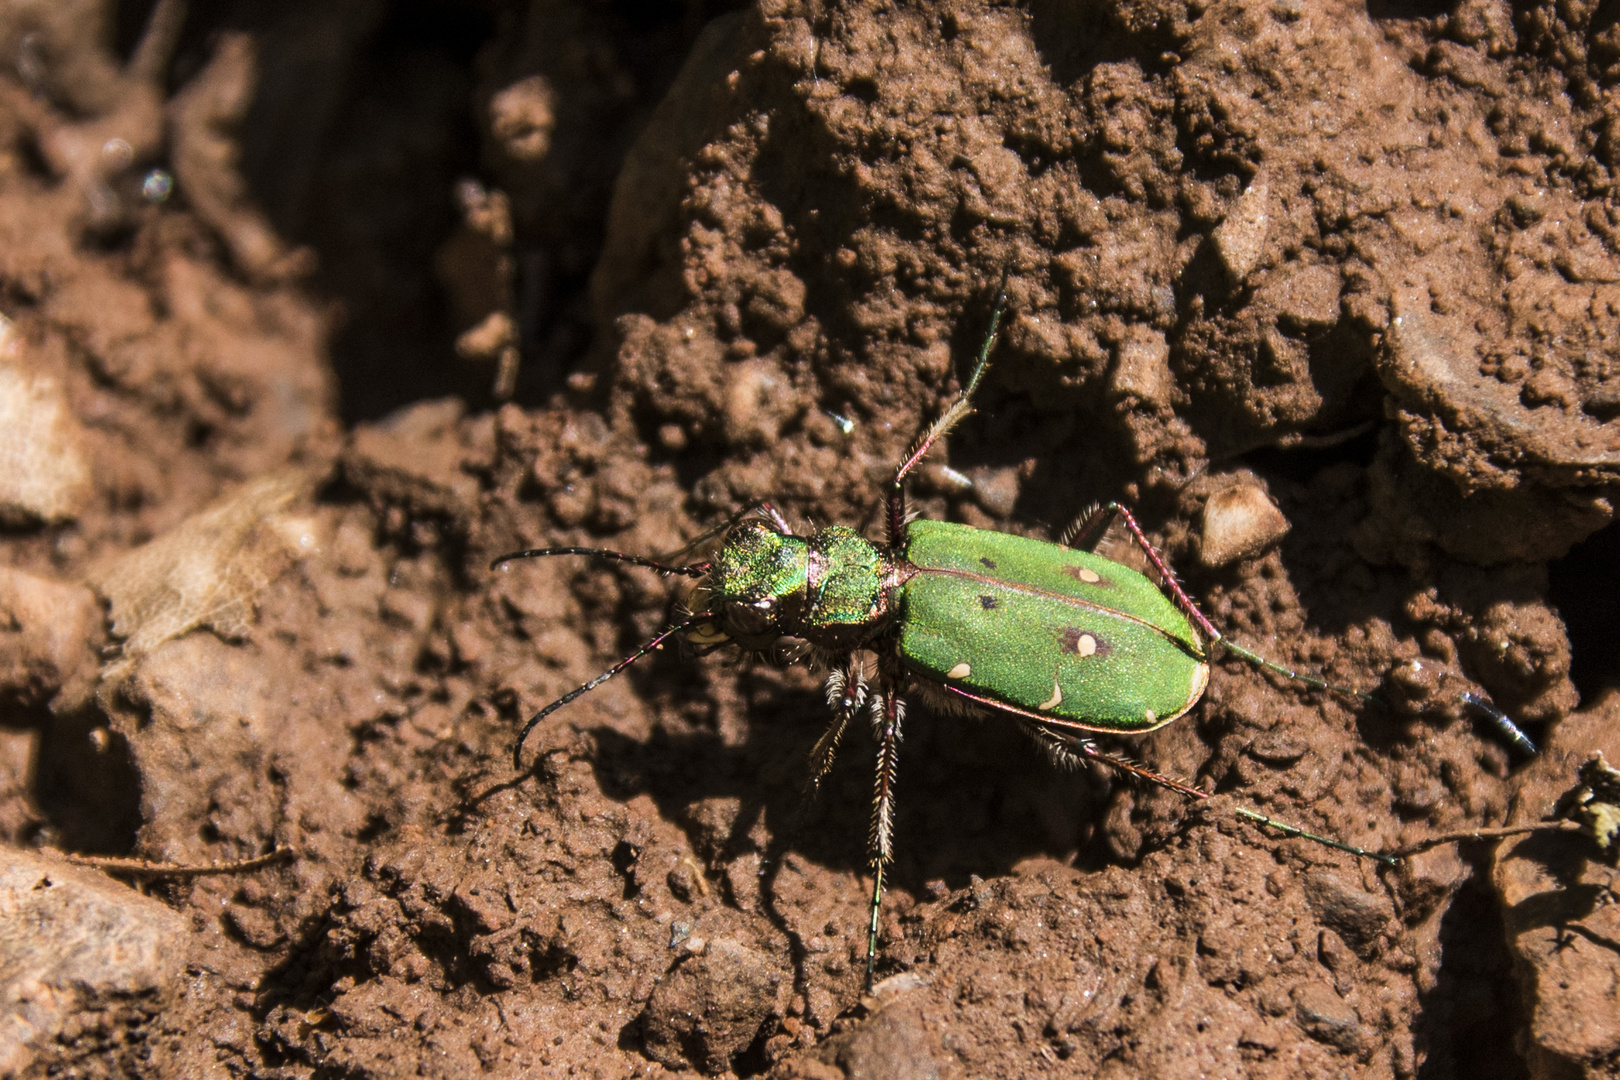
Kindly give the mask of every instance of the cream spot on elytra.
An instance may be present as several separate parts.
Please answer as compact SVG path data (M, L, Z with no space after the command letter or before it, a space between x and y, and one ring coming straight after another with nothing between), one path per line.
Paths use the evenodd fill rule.
M1088 568L1080 568L1078 576L1080 580L1089 584L1095 584L1101 581L1100 575Z
M1036 707L1041 711L1048 711L1054 708L1061 703L1063 699L1063 695L1060 687L1054 681L1054 693L1052 698L1046 702Z
M960 662L954 666L945 674L948 679L958 680L968 677L971 673L971 666L966 662Z
M1082 634L1079 638L1077 644L1077 651L1079 656L1086 657L1094 655L1097 650L1097 641L1095 637L1089 634Z

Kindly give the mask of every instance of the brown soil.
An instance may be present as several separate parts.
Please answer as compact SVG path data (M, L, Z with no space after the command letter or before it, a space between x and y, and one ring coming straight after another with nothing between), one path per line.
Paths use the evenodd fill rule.
M1612 870L1567 836L1439 847L1393 870L1238 822L1238 804L1374 849L1545 814L1592 750L1620 762L1614 506L1620 471L1620 21L1608 3L1488 0L1405 5L1308 0L919 0L893 4L302 2L54 1L5 9L0 21L0 787L0 1074L339 1077L720 1074L796 1077L1151 1076L1592 1077L1620 1075L1620 920ZM521 721L655 633L672 593L652 572L556 558L487 571L497 553L557 543L667 552L763 498L797 522L847 522L875 537L894 463L957 388L1003 277L1014 309L975 414L913 484L921 514L1051 538L1093 500L1129 502L1215 624L1268 656L1380 694L1390 708L1354 707L1227 660L1188 719L1112 748L1227 795L1200 807L1104 773L1060 774L1006 722L909 714L878 994L862 998L871 736L856 730L816 799L805 799L805 759L827 718L818 672L667 649L546 721L529 741L530 773L509 764ZM246 874L166 879L120 893L38 848L206 864L281 846L296 857ZM1486 692L1545 746L1528 767L1458 697Z

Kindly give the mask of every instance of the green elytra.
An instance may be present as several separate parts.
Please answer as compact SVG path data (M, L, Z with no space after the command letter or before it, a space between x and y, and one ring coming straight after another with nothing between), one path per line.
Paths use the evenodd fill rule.
M918 571L904 586L899 649L910 671L958 694L1036 722L1060 722L1092 730L1121 733L1149 731L1182 716L1200 698L1208 682L1209 668L1203 644L1189 619L1148 578L1090 552L943 522L918 520L908 525L903 559ZM983 632L993 620L995 633Z
M801 537L767 504L728 523L714 559L680 566L603 549L569 547L520 551L494 560L573 554L614 560L699 579L687 604L691 613L609 669L535 713L515 741L514 763L519 769L525 738L545 717L611 678L679 633L707 648L732 642L749 651L764 651L786 636L806 642L813 662L826 669L831 721L810 755L812 783L827 774L850 719L866 714L879 745L868 846L873 875L865 980L872 986L885 870L892 860L895 781L907 689L920 690L932 704L1010 716L1061 768L1101 763L1196 799L1210 793L1100 750L1087 733L1140 734L1176 720L1198 703L1210 679L1208 645L1216 641L1240 659L1314 687L1361 699L1366 696L1283 667L1225 639L1188 597L1128 511L1116 503L1093 509L1060 545L938 521L908 520L904 482L933 446L965 417L986 369L1008 304L1002 289L968 384L897 469L887 500L885 543L873 543L848 527L832 526ZM1091 551L1115 521L1122 522L1161 583ZM1394 861L1239 808L1243 817L1362 856ZM877 658L870 686L861 655Z

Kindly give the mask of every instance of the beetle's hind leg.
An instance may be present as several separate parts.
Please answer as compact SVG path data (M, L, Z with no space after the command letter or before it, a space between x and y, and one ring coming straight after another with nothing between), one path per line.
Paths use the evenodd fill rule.
M1019 727L1035 744L1054 767L1062 771L1079 772L1088 762L1077 747L1091 745L1090 740L1076 739L1066 739L1033 722L1020 720Z
M1093 552L1113 519L1101 503L1091 503L1083 509L1073 522L1060 533L1057 542L1061 546Z
M1181 612L1193 622L1207 642L1219 642L1228 653L1254 666L1315 689L1339 695L1346 699L1364 701L1384 708L1388 706L1375 696L1349 687L1329 682L1315 675L1297 670L1271 660L1228 638L1204 615L1183 588L1161 554L1149 541L1128 509L1117 502L1111 502L1083 519L1074 529L1076 545L1090 549L1097 544L1114 520L1121 520L1136 544L1145 555L1161 588Z
M1266 659L1228 640L1202 612L1181 585L1165 558L1149 540L1129 510L1119 502L1110 502L1102 506L1089 509L1064 533L1065 543L1075 548L1090 551L1095 550L1114 521L1120 521L1150 564L1152 576L1178 609L1193 622L1206 641L1219 641L1231 652L1251 663L1307 685L1363 699L1369 696L1356 691L1334 685Z
M1371 695L1326 681L1314 675L1296 670L1268 659L1229 639L1219 631L1184 590L1162 555L1147 538L1129 510L1118 502L1112 502L1084 516L1072 530L1074 547L1092 550L1114 521L1119 519L1148 560L1159 584L1179 610L1194 623L1207 642L1220 642L1229 653L1253 665L1315 689L1331 692L1347 698L1383 704Z
M1090 738L1066 737L1027 722L1020 726L1049 754L1055 765L1072 770L1086 763L1099 764L1118 771L1124 776L1148 782L1194 800L1207 800L1213 795L1185 781L1157 772L1127 757L1103 752ZM1389 865L1397 865L1400 860L1396 857L1375 852L1306 830L1272 818L1247 807L1238 806L1233 808L1237 816L1257 824L1278 829L1285 835L1298 837L1363 858L1371 859Z
M1478 710L1489 719L1502 738L1526 757L1535 757L1539 752L1537 746L1514 721L1487 697L1469 692L1461 694L1462 701Z
M1061 735L1037 723L1021 720L1019 726L1044 754L1053 766L1063 771L1076 772L1089 765L1102 765L1176 792L1190 798L1208 798L1207 794L1185 782L1156 772L1127 757L1103 752L1094 740L1082 737Z
M1055 766L1067 770L1074 770L1085 764L1098 764L1178 793L1192 799L1207 799L1211 794L1185 781L1157 772L1130 758L1118 754L1103 751L1093 739L1080 734L1066 734L1053 730L1044 723L1020 720L1020 727L1046 754Z
M866 707L868 695L863 669L855 653L851 653L832 668L825 685L828 704L833 714L832 720L813 748L810 755L810 791L814 791L831 768L841 741L850 720Z
M1150 542L1129 510L1117 501L1090 507L1064 532L1061 544L1080 550L1095 551L1114 521L1121 521L1134 542L1146 557L1159 584L1170 596L1172 601L1198 628L1210 640L1219 640L1223 636L1202 613L1180 584L1164 557Z

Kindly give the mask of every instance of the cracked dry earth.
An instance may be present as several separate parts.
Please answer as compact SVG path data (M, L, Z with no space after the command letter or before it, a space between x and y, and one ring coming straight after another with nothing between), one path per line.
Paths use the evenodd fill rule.
M1238 805L1383 852L1447 831L1541 820L1593 752L1620 763L1614 501L1620 481L1620 19L1590 0L1351 4L1333 0L827 0L684 4L58 0L0 10L0 1074L27 1077L759 1076L788 1077L1609 1077L1620 1075L1620 914L1613 867L1580 837L1541 834L1436 847L1390 868L1241 822ZM1092 501L1129 502L1215 625L1266 655L1379 696L1386 709L1316 693L1226 659L1188 718L1109 748L1220 794L1199 807L1103 771L1057 772L1007 722L909 712L877 993L863 995L871 734L855 729L817 798L805 798L806 759L827 718L818 671L666 648L540 725L521 774L509 762L520 723L657 633L678 590L648 570L558 558L487 569L501 552L556 544L668 553L761 499L801 526L845 522L876 538L894 464L958 389L1003 276L1013 306L976 412L915 477L922 515L1050 539ZM287 847L292 857L242 873L149 879L70 865L74 852L202 865ZM1462 701L1487 693L1541 744L1528 762Z

